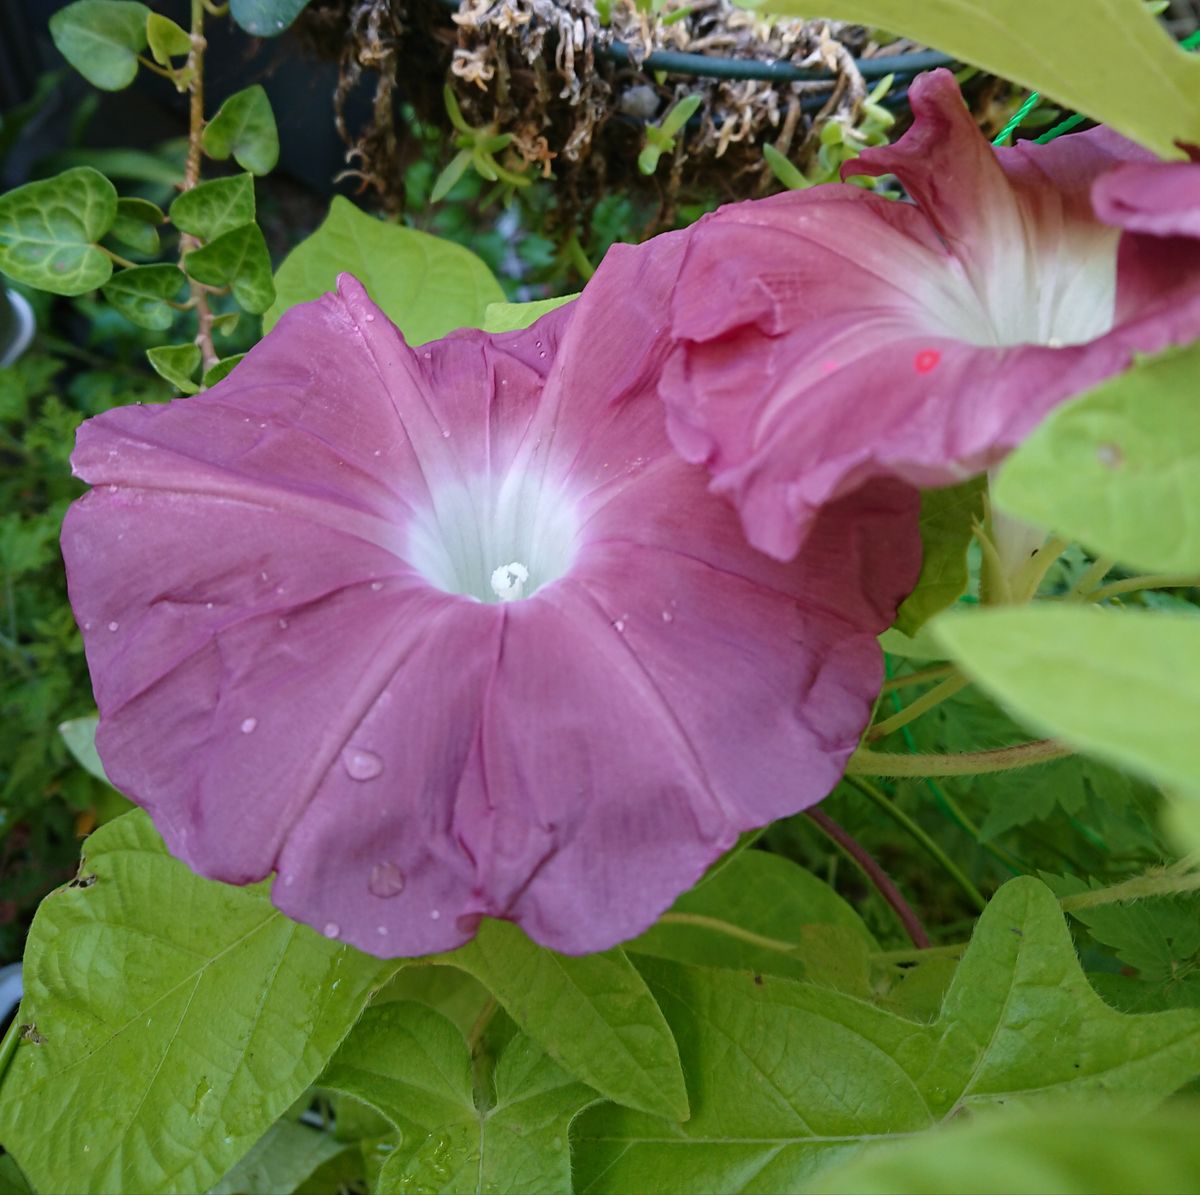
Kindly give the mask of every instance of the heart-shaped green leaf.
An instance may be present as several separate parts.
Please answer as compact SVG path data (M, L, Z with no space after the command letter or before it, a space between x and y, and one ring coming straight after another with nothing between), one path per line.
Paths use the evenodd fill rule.
M254 314L262 313L272 304L275 295L268 252L260 228L252 223L228 231L206 245L185 255L185 268L190 276L203 284L217 287L231 286L235 299L243 309Z
M246 354L242 353L229 356L220 360L206 371L203 377L203 385L207 388L212 387L229 375Z
M201 141L204 151L214 158L223 160L232 155L243 168L258 176L268 174L277 163L279 151L277 128L269 100L262 86L256 84L227 98L204 130Z
M117 216L117 193L110 181L91 167L78 167L46 180L29 183L0 196L0 270L16 280L55 294L78 295L104 284L112 273L112 261L96 243L109 232Z
M185 57L191 52L192 46L189 34L171 19L158 13L150 12L147 18L146 31L148 44L154 59L163 66L170 66L172 57Z
M118 271L103 288L104 295L118 310L134 323L153 330L165 331L174 320L174 310L167 304L177 298L187 279L178 267L168 264L155 264Z
M231 14L238 25L248 32L259 37L274 37L285 31L308 4L310 0L231 0Z
M77 0L50 16L49 27L54 44L71 65L93 85L104 90L120 90L132 82L138 70L137 55L147 47L147 22L151 12L145 5L129 0Z
M109 234L113 239L146 256L153 256L158 252L160 244L157 227L166 217L157 205L141 198L120 198L117 203L117 214Z
M181 394L189 395L197 393L199 388L194 379L195 375L201 364L201 351L194 343L188 345L164 346L148 349L146 353L149 362L156 372L179 390Z
M170 220L182 232L210 241L231 230L253 222L255 218L255 201L253 177L249 172L209 181L181 193L170 206Z

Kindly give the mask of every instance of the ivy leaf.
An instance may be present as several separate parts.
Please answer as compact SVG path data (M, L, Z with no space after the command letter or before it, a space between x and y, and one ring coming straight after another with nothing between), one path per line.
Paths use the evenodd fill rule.
M192 48L190 35L174 21L158 13L149 12L146 21L146 35L150 50L156 62L165 67L170 67L172 57L185 57L190 54Z
M286 30L307 5L310 0L231 0L231 13L236 23L246 31L257 37L270 37L277 36Z
M985 910L933 1024L914 1021L830 989L769 976L761 985L736 972L707 970L645 959L645 973L679 1041L692 1103L692 1118L680 1125L608 1104L582 1114L573 1133L576 1192L796 1191L808 1189L819 1172L870 1143L922 1132L956 1119L963 1110L1008 1104L1037 1108L1064 1098L1093 1099L1120 1089L1133 1113L1148 1110L1194 1076L1200 1054L1200 1014L1188 1009L1134 1017L1111 1010L1090 988L1080 969L1058 902L1044 884L1027 876L1005 884Z
M1187 615L1114 611L1085 607L1043 604L1026 608L981 610L941 617L935 631L962 668L1027 725L1158 782L1200 793L1200 683L1200 619Z
M231 286L234 298L243 309L256 315L267 310L275 299L270 260L263 235L256 224L250 223L226 232L202 247L185 254L184 265L189 276L201 283L216 287Z
M201 364L201 350L194 344L163 346L146 350L147 359L157 373L176 388L181 394L188 395L197 393L199 388L194 379L195 375Z
M176 298L186 284L186 279L179 267L169 264L156 264L120 270L103 288L103 293L112 305L134 323L147 328L161 331L171 327L175 312L167 303Z
M1200 572L1200 522L1194 516L1200 505L1200 419L1197 415L1195 378L1200 374L1200 346L1171 350L1141 364L1053 412L1007 461L998 478L994 496L997 505L1023 519L1081 541L1096 552L1149 572Z
M923 552L922 566L917 586L900 607L895 625L901 633L913 637L930 618L955 602L966 590L969 578L967 552L972 538L974 521L983 517L983 497L986 486L985 478L981 476L955 487L922 491L920 525Z
M458 327L481 327L488 304L504 300L503 290L483 261L463 247L437 237L368 216L343 197L336 196L322 225L287 256L276 273L277 300L264 317L264 331L269 331L282 313L293 305L311 300L335 288L339 272L352 273L366 288L371 297L400 328L411 345L441 337Z
M106 177L90 167L76 167L47 180L28 183L0 196L0 270L19 282L56 294L79 295L103 285L112 274L112 261L96 243L111 229L118 213L116 189Z
M459 1029L438 1013L418 1003L394 1002L367 1010L322 1077L321 1084L364 1101L388 1117L401 1132L402 1143L385 1162L376 1188L381 1192L426 1191L433 1192L494 1191L512 1195L532 1195L572 1189L567 1127L579 1110L598 1099L595 1092L563 1071L529 1037L518 1033L504 1047L492 1073L490 1088L476 1104L471 1052Z
M117 202L117 213L109 235L123 244L146 256L152 256L158 253L160 245L159 236L156 226L164 221L165 216L155 203L139 198L120 198Z
M1200 144L1200 108L1193 99L1200 90L1200 60L1179 48L1144 6L1127 0L1094 0L1088 7L1088 22L1080 26L1078 0L949 0L916 4L909 0L769 0L760 7L781 15L832 19L883 28L1032 89L1068 109L1078 110L1168 158L1181 158L1180 144ZM1130 73L1145 83L1136 88L1112 87L1112 79Z
M224 1177L207 1191L206 1195L280 1195L294 1190L312 1176L315 1171L345 1150L346 1144L327 1132L321 1132L286 1120L276 1123Z
M813 1190L821 1195L893 1195L897 1192L921 1192L925 1195L958 1195L969 1190L977 1195L1109 1195L1192 1190L1200 1169L1200 1140L1194 1108L1166 1106L1149 1117L1133 1118L1118 1109L1071 1105L1033 1116L989 1116L958 1124L936 1134L871 1151L824 1176Z
M99 716L94 714L65 721L59 725L58 730L73 758L91 775L107 784L111 784L107 777L95 746L95 737Z
M203 1191L228 1171L314 1081L360 1014L373 986L382 981L383 964L288 920L270 905L265 885L238 888L201 879L168 855L146 815L138 810L104 826L86 841L80 877L45 900L33 921L24 966L25 995L18 1020L37 1026L37 1036L19 1043L0 1091L0 1137L39 1191Z
M627 951L702 965L734 968L757 973L828 982L843 989L869 996L869 953L878 946L858 915L831 887L783 856L747 849L728 861L716 874L680 897L664 919L624 947ZM746 938L736 937L736 931L749 931ZM778 943L774 947L754 939Z
M55 45L71 65L91 83L100 89L114 91L127 87L138 73L137 55L147 47L147 21L151 11L143 4L124 0L77 0L52 15L49 20L49 29Z
M687 1096L675 1042L659 1008L641 976L621 950L576 957L559 955L535 945L513 924L487 919L482 923L475 939L460 949L431 960L467 971L489 990L517 1024L563 1068L610 1099L678 1120L687 1116Z
M256 212L253 177L249 172L238 175L211 180L181 193L170 206L171 222L182 232L210 241L225 233L254 222Z
M262 86L255 84L228 97L205 127L202 137L203 150L212 158L223 160L232 155L243 169L257 175L266 175L276 166L279 153L277 128L269 100Z
M521 303L495 302L489 303L485 309L481 326L483 330L492 333L501 333L525 329L549 312L579 297L577 293L565 296Z
M203 377L203 387L210 388L226 377L244 357L246 353L242 353L229 356L218 361L206 371Z

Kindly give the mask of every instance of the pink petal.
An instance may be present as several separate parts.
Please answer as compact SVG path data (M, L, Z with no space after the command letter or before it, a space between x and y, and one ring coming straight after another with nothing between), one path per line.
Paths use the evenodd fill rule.
M912 490L884 481L823 512L800 558L782 566L749 549L727 504L707 493L707 475L672 452L654 389L684 237L611 253L581 299L525 331L495 337L465 332L412 351L351 279L333 296L291 311L227 381L208 393L164 407L111 411L82 428L74 465L96 488L69 512L62 543L101 712L100 751L115 782L150 811L170 847L201 873L240 884L278 870L272 897L283 911L379 956L447 950L469 938L482 915L512 918L544 944L570 952L603 949L645 928L744 829L807 806L829 791L866 723L881 674L876 638L915 579L919 552ZM543 584L522 601L488 601L488 570L521 553ZM565 519L573 529L569 549L553 540Z
M674 444L687 459L708 465L715 490L736 502L750 541L781 560L796 554L821 507L881 474L922 486L950 485L998 462L1058 403L1127 367L1134 355L1192 339L1200 332L1200 262L1190 245L1170 253L1147 237L1131 237L1096 217L1089 196L1126 172L1154 170L1147 153L1105 130L995 152L977 132L948 71L919 77L911 90L915 124L895 145L869 151L845 167L846 174L897 174L916 204L894 203L852 187L832 185L727 207L699 222L691 237L673 302L674 351L660 381Z

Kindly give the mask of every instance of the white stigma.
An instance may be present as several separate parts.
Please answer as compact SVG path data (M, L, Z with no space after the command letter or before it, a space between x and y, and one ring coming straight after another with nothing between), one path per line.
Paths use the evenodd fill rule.
M524 564L517 561L496 568L491 574L490 581L491 588L500 601L511 601L521 599L524 593L524 588L529 579L529 571Z

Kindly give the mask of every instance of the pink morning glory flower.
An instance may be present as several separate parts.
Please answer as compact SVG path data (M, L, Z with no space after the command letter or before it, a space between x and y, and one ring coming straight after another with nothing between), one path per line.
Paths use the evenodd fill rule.
M977 131L950 72L936 71L917 79L910 92L915 124L895 145L869 150L844 168L844 174L896 174L914 202L900 204L850 185L833 184L721 209L694 227L673 304L674 350L661 385L674 443L687 459L709 465L715 490L736 502L751 542L780 559L792 558L825 505L881 474L927 488L952 484L995 465L1057 404L1130 365L1134 352L1150 352L1200 335L1200 226L1196 206L1200 165L1161 162L1108 130L1098 129L1050 142L994 150Z
M62 536L72 601L83 632L101 717L97 746L114 783L149 811L171 850L200 874L241 885L277 871L272 899L287 914L378 956L449 950L470 938L483 915L515 920L537 941L564 952L598 951L645 929L742 831L804 808L829 792L865 726L882 671L876 638L915 579L919 554L910 489L886 480L827 508L795 562L782 566L748 547L730 506L707 492L707 475L672 452L656 387L682 236L667 236L641 248L614 248L581 299L518 333L465 332L413 349L353 279L343 276L336 294L292 310L225 382L195 398L104 413L81 428L73 466L94 488L69 511Z

